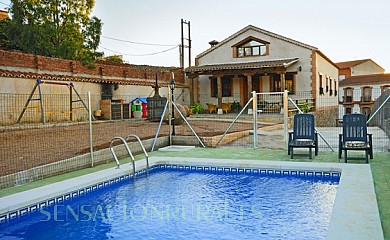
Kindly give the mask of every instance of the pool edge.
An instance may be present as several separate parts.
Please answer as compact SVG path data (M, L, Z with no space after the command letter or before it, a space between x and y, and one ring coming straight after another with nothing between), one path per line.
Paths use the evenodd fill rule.
M342 173L327 234L327 239L358 239L363 236L367 239L384 239L376 197L370 165L356 164L332 163L292 162L257 160L245 160L231 159L227 160L204 158L154 157L149 158L151 166L162 164L173 164L192 165L215 166L281 169L288 170L307 170L330 171L337 171ZM0 216L44 200L54 198L62 194L64 194L99 183L111 180L133 172L130 164L123 164L120 169L112 168L70 179L11 195L0 198ZM142 160L136 162L136 171L146 168L146 162Z

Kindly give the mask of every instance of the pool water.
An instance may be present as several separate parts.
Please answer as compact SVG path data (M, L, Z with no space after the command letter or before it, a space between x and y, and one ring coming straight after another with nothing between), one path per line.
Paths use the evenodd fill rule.
M0 225L0 239L145 239L310 239L325 239L336 194L339 177L333 177L265 175L251 172L237 174L222 172L189 171L181 169L162 169L158 167L151 170L150 176L139 177L135 182L127 181L116 184L67 201L43 208L22 218Z

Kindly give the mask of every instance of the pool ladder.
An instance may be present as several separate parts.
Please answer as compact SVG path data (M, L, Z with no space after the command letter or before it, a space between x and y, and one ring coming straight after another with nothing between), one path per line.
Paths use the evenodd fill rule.
M110 150L117 164L117 168L119 169L120 165L118 158L114 150L113 146L114 142L121 141L124 145L130 157L132 163L133 171L133 177L135 180L135 160L133 155L128 145L128 140L131 138L136 138L142 149L146 158L146 170L147 176L149 173L149 161L148 159L149 157L142 142L138 136L134 134L129 134L125 139L121 137L114 137L111 141L110 146Z

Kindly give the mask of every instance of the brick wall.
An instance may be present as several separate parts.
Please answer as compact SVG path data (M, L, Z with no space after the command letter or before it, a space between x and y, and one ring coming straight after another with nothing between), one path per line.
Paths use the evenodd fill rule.
M54 58L12 51L0 50L0 66L21 68L30 69L35 69L39 71L52 72L68 74L83 74L94 75L98 77L104 76L109 77L126 78L149 79L155 79L156 72L159 74L158 78L166 81L170 80L170 72L173 68L175 75L175 81L179 83L184 83L184 75L181 69L173 67L168 67L152 66L128 64L113 63L102 61L95 62L95 68L91 69L84 65L78 61Z

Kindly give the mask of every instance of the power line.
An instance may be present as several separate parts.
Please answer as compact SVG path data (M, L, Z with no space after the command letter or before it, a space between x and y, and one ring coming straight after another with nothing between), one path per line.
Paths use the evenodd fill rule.
M131 54L123 53L109 49L102 46L100 47L106 50L117 54L129 56L148 56L155 55L167 52L172 50L180 46L181 45L175 45L174 47L161 51L152 53L142 54Z
M6 6L11 7L11 5L10 4L6 4L6 3L0 1L0 4L2 4Z
M171 45L167 44L163 44L149 43L145 43L132 41L120 39L114 38L103 36L101 37L104 38L117 41L129 43L134 44L142 45L157 46L175 46L175 47L178 45L169 44Z

